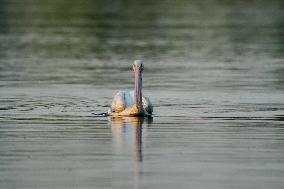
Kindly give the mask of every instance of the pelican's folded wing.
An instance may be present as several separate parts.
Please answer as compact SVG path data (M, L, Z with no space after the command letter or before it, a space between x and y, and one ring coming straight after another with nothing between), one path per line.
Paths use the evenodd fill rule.
M149 98L144 96L142 98L143 107L145 111L146 109L147 113L152 114L153 112L153 106Z
M126 107L125 98L125 93L123 91L119 91L114 97L111 105L111 112L115 112L118 113L123 111L123 109L124 111Z

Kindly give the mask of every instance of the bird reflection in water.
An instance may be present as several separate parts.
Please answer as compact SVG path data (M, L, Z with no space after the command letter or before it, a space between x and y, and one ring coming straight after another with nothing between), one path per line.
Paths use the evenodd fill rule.
M132 153L134 160L141 162L142 162L143 158L142 147L143 142L146 138L147 132L147 127L152 123L153 119L152 117L111 117L111 125L113 137L113 147L116 154L123 154Z

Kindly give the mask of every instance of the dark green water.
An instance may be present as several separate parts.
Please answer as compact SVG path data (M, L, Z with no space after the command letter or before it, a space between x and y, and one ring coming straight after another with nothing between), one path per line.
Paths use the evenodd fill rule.
M227 188L283 189L284 185L284 47L284 3L280 1L221 1L213 0L199 1L187 0L171 1L167 0L149 1L118 1L32 0L0 0L0 188L164 188ZM152 119L140 119L136 118L113 119L105 117L96 117L93 113L106 112L113 97L118 90L133 89L132 61L141 58L145 60L144 83L144 93L151 98L154 104L154 115Z

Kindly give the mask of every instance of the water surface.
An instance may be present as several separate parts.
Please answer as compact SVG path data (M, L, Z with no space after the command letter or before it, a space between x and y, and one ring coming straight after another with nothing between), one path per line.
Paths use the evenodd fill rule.
M96 1L87 0L83 2L59 0L42 1L32 0L0 0L0 188L169 188L284 188L284 162L284 63L284 40L283 36L284 4L280 1L240 1L236 2L208 0L200 2L196 1ZM94 113L106 112L115 93L120 90L133 89L132 61L139 58L145 59L144 84L144 94L151 98L155 106L153 118L112 118L95 116Z

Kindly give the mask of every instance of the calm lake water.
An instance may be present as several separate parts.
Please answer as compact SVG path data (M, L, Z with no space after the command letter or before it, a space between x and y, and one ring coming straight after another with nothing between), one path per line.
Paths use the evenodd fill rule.
M284 188L284 7L283 1L226 1L208 0L204 1L182 0L178 1L162 0L156 1L88 0L82 1L68 0L0 0L0 188L105 188L141 188L154 189L191 188L209 189L231 188L280 189ZM133 89L133 81L132 61L141 58L145 60L144 83L144 94L153 100L155 115L151 118L114 118L95 116L94 113L106 112L116 91Z

